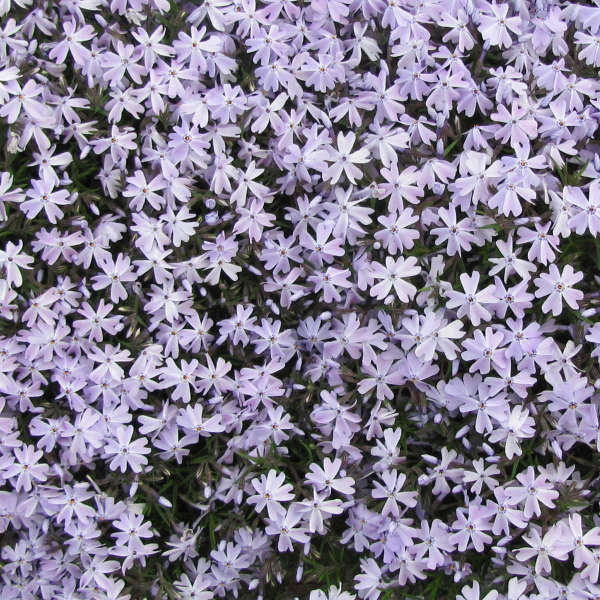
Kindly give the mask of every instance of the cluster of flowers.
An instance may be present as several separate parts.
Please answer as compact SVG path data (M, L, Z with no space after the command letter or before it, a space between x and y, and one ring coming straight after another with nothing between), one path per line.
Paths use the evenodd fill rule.
M600 598L600 469L598 271L600 259L600 147L595 141L600 119L600 5L553 0L202 0L0 0L0 275L0 574L3 599L290 598L337 600L444 596L467 600L539 600Z

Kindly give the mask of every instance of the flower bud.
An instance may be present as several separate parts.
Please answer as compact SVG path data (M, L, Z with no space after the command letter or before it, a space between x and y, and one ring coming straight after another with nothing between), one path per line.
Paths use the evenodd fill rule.
M217 223L219 218L217 213L215 212L210 212L205 215L205 222L209 225L213 225Z

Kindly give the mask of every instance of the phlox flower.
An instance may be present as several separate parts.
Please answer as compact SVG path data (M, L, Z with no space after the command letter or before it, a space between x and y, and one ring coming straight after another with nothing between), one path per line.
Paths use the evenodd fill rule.
M139 438L132 441L134 430L133 426L129 425L127 427L119 426L116 431L116 438L109 438L104 448L107 455L113 457L109 464L111 470L119 469L123 474L129 467L133 472L138 473L142 471L143 466L147 465L148 461L145 455L149 454L151 450L147 446L147 439L144 437Z
M522 452L519 442L521 439L534 437L535 432L534 419L529 416L529 411L519 406L513 407L505 421L501 421L501 426L496 428L491 434L489 438L490 442L495 443L501 440L505 440L505 454L510 461L514 455L521 456Z
M301 514L308 514L309 530L312 533L325 533L324 520L333 515L341 514L343 510L342 507L342 501L338 499L327 500L325 495L320 495L313 487L313 498L297 503L296 508Z
M525 528L527 524L527 519L525 519L522 510L517 509L518 501L512 498L506 493L506 489L502 486L498 486L493 489L495 501L489 499L486 504L490 511L490 515L495 517L492 528L492 534L497 535L503 533L510 536L510 525L519 528Z
M408 226L418 221L418 217L414 215L412 209L409 208L402 211L400 214L392 213L387 216L380 216L377 221L386 228L376 232L375 237L390 254L395 255L398 251L402 252L405 248L410 250L414 245L414 240L419 239L419 234L417 230L408 228Z
M317 492L325 489L330 492L334 490L343 494L348 495L354 494L354 478L344 476L338 477L342 464L341 460L337 458L333 461L327 457L324 457L323 468L317 464L313 463L309 466L310 471L306 477L306 481L313 485Z
M367 365L363 366L363 371L370 376L360 381L357 389L360 394L366 394L376 387L376 395L378 400L382 400L386 398L391 400L395 396L389 385L402 385L406 380L405 375L398 370L398 363L391 360L387 360L378 358L374 365Z
M37 84L33 79L29 79L22 87L18 82L12 80L6 89L13 96L9 101L4 103L0 108L0 117L6 118L9 124L14 123L23 111L30 119L37 120L49 126L53 121L53 115L51 109L46 105L35 99L42 94L43 87Z
M7 479L16 477L15 488L17 492L23 490L28 493L36 482L45 482L49 474L49 468L47 464L40 461L44 453L40 450L36 451L34 445L25 445L13 448L14 461L3 464L2 474L3 478Z
M600 182L595 180L591 183L587 198L580 188L569 186L565 186L563 190L563 198L571 205L575 206L581 210L569 219L569 227L575 230L577 234L583 234L587 229L596 238L600 232Z
M395 470L388 470L380 473L379 476L383 482L383 485L377 481L374 482L374 487L371 492L374 499L386 499L385 503L382 509L382 516L390 514L397 518L400 514L398 503L400 503L407 507L414 507L417 502L417 492L401 491L406 480L406 475Z
M535 476L534 467L530 466L525 471L518 474L516 478L521 485L506 488L507 493L510 498L524 504L524 515L526 519L531 519L533 515L540 516L541 512L540 502L551 509L555 506L554 501L558 498L559 494L547 480L544 475Z
M61 219L64 215L63 211L58 207L74 203L75 198L66 190L54 190L54 185L52 181L42 180L32 180L31 184L32 188L26 191L26 195L28 199L21 202L20 208L26 215L28 219L32 219L38 215L42 209L43 209L50 223L57 224L57 219Z
M249 497L247 502L252 505L256 505L256 511L260 513L266 507L270 520L277 522L283 520L286 514L286 509L282 506L281 502L287 502L294 499L293 488L292 484L284 484L286 474L277 472L271 468L267 475L262 474L259 478L255 478L251 480L252 485L257 493Z
M444 563L446 553L452 552L456 545L450 540L451 535L448 527L438 519L434 519L430 525L428 521L423 521L420 529L417 534L418 539L423 541L414 545L417 558L424 558L428 569L433 569Z
M393 289L401 302L408 302L416 294L417 288L413 285L404 279L417 275L421 272L421 267L417 265L417 260L414 256L407 259L401 257L396 260L389 256L385 259L385 266L373 261L370 266L373 277L381 281L372 287L370 291L370 295L380 300L388 296L393 287Z
M496 290L495 292L500 301L495 306L497 315L501 318L505 317L506 313L509 308L516 317L521 318L525 317L525 310L532 307L531 301L535 296L527 292L529 282L525 280L507 290L499 278L495 277Z
M566 265L561 274L558 268L555 264L551 264L549 268L549 273L543 273L533 281L538 288L535 292L536 298L542 298L547 297L542 306L542 310L546 313L551 310L554 316L561 314L563 307L563 299L568 306L574 310L578 309L578 302L584 298L584 293L571 287L583 279L583 272L575 272L571 265Z
M456 596L456 600L496 600L498 597L498 593L495 589L490 591L481 599L480 592L480 586L478 581L474 581L472 587L466 586L463 587L460 594Z
M65 38L53 46L49 53L49 58L59 64L63 64L69 52L70 52L76 64L80 65L84 65L89 58L90 52L82 43L91 40L95 35L92 25L85 25L79 29L72 20L62 22L62 26Z
M353 284L348 279L351 273L349 269L338 269L333 267L329 267L324 271L310 276L306 279L313 284L315 292L323 291L323 300L328 303L334 301L341 302L341 295L337 288L351 288Z
M491 313L483 306L486 304L493 304L496 300L494 294L494 285L489 285L481 290L477 291L480 280L480 273L476 271L470 276L465 273L461 274L460 279L464 292L458 292L454 290L449 290L446 294L449 299L447 303L447 308L458 308L457 314L459 318L468 316L473 325L478 326L482 320L488 321L491 320Z
M531 525L527 535L523 535L523 539L531 546L528 548L522 548L517 551L516 556L518 561L525 561L536 557L535 568L536 574L551 573L551 566L550 557L562 561L566 560L569 552L568 539L568 533L564 531L565 527L563 522L559 522L557 525L553 525L542 537L540 527L535 525Z
M504 341L504 335L500 332L494 332L490 326L485 329L485 336L479 329L474 331L474 335L473 339L467 339L461 343L465 349L461 356L463 360L468 361L474 360L475 361L470 368L470 372L478 371L483 374L489 373L491 366L502 368L506 367L507 361L504 351L500 347Z
M185 410L181 409L176 419L177 425L187 431L197 439L198 436L207 437L214 433L219 433L225 430L222 420L220 415L216 414L207 418L203 415L204 411L202 404L197 404L193 405L188 405Z
M500 471L495 464L491 464L486 467L483 459L477 459L472 462L474 471L464 471L463 480L466 483L472 483L470 490L479 496L482 492L484 483L488 489L493 490L498 484L498 480L493 477L495 475L499 475Z
M489 520L490 512L486 507L474 503L470 503L467 509L456 509L457 520L452 525L452 529L456 531L451 537L452 542L456 543L459 551L464 552L471 542L477 552L483 552L486 544L492 544L492 537L485 532L491 530L491 524Z
M179 368L172 358L168 358L165 366L160 371L161 380L160 385L164 388L174 388L171 394L172 401L180 399L184 402L189 402L191 398L190 388L196 390L195 382L198 365L198 361L194 359L189 362L182 360Z
M501 48L511 46L512 40L510 31L517 35L521 35L521 18L518 16L509 17L508 13L510 6L509 4L498 4L494 3L485 6L492 14L482 14L480 18L479 30L484 39L489 41L490 44L499 46Z
M330 156L329 160L333 163L328 167L325 177L333 185L338 181L343 171L351 184L356 185L356 179L362 178L362 171L355 165L367 163L370 154L367 148L362 148L358 150L352 151L354 145L356 140L356 136L353 132L349 132L345 135L341 133L337 136L337 149L333 148L330 151Z
M278 535L278 541L277 548L279 552L291 552L294 550L292 541L302 544L306 543L311 539L304 525L297 526L302 519L302 514L294 510L289 509L282 514L277 514L275 519L270 519L264 531L269 535Z
M530 140L537 135L537 123L535 119L530 118L527 110L523 107L515 100L513 100L510 111L502 104L498 104L498 112L491 114L491 119L504 125L498 125L495 134L495 139L499 140L504 144L510 140L511 146L515 152L521 152L523 148L529 148Z
M438 211L438 215L446 226L431 229L431 234L437 236L436 243L438 246L446 241L447 247L447 252L450 257L456 254L461 255L462 249L471 250L471 245L476 239L468 218L457 221L456 209L452 205L447 209L442 207Z
M332 54L318 54L317 60L306 54L303 56L302 69L304 77L306 77L306 84L314 88L320 92L325 92L330 88L334 87L337 81L345 81L345 71L341 64L341 56Z
M263 229L271 227L275 218L274 214L263 212L264 202L258 199L253 199L249 209L240 206L237 211L240 216L233 229L234 233L238 233L247 231L250 242L259 242L263 233Z
M573 555L575 568L579 568L584 564L590 564L594 559L592 550L587 546L600 546L600 528L596 527L590 528L584 535L583 530L581 514L576 513L569 516L568 523L573 542Z

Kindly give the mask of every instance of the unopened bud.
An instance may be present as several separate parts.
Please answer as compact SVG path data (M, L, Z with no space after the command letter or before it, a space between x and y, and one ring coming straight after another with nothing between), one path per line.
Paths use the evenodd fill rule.
M259 269L251 265L247 265L246 267L248 271L249 271L255 275L260 277L262 275Z
M205 215L205 222L209 225L213 225L217 223L218 219L219 218L217 213L213 212L210 212Z
M6 149L7 153L12 154L17 153L21 151L19 147L19 136L15 133L11 131L9 135L9 138Z
M470 425L465 425L465 426L458 430L456 434L456 438L458 439L462 437L467 434L470 428Z

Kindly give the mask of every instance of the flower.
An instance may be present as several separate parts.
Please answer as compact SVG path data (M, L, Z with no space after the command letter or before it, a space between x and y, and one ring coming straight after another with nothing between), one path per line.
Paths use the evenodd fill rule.
M145 436L132 441L134 430L133 426L129 425L126 427L119 426L116 431L116 439L109 439L106 444L105 450L108 455L113 457L109 465L111 470L119 469L123 474L129 466L133 472L138 473L142 471L142 467L148 463L148 459L144 456L150 453L150 448L147 447L147 441Z
M520 24L521 20L518 16L508 17L509 4L500 4L498 5L494 3L486 7L492 14L482 14L480 18L479 30L484 38L492 45L497 45L501 48L510 46L512 42L509 30L518 35L521 33Z
M483 320L487 321L491 320L491 313L482 305L487 304L491 304L495 302L494 291L494 286L490 285L479 291L477 290L480 279L480 273L476 271L470 276L465 273L461 274L460 279L464 292L458 292L454 290L450 290L446 293L449 299L447 306L449 308L458 308L457 314L459 318L463 317L467 315L472 323L476 326Z
M551 572L551 566L550 557L563 561L567 559L569 548L565 542L565 534L562 523L553 526L541 537L541 529L534 525L530 526L529 535L522 538L532 547L519 549L516 554L517 559L521 561L536 557L535 568L536 574L547 573Z
M351 152L356 140L356 136L352 131L345 135L340 133L337 139L337 150L333 148L330 151L330 156L329 161L333 163L328 167L325 178L329 180L331 184L335 184L339 179L343 171L352 185L356 185L356 178L360 179L363 176L361 170L354 165L359 164L363 164L367 162L369 158L369 151L364 148Z
M309 531L324 534L324 520L331 515L342 514L342 501L338 499L326 500L326 495L319 495L314 487L313 490L313 499L308 499L295 505L302 514L309 513Z
M279 552L293 552L293 547L292 541L303 543L307 543L310 538L303 526L297 527L296 525L301 521L302 514L289 510L281 515L277 515L278 518L271 520L265 529L265 532L270 535L279 535L277 548Z
M406 475L399 473L395 470L388 470L378 474L384 484L384 486L378 482L374 482L374 488L371 495L376 499L385 498L386 500L382 510L382 515L385 516L391 513L396 519L400 514L398 506L398 501L408 507L413 507L417 504L416 496L416 492L400 492L406 480Z
M455 598L458 600L480 600L480 584L476 581L474 581L472 587L466 586L463 587L460 594ZM490 590L481 600L496 600L498 597L498 592L495 590Z
M501 427L494 430L489 437L490 442L495 443L501 440L505 440L505 453L508 459L512 459L515 454L521 457L522 451L519 442L520 439L533 437L535 433L534 423L534 419L529 416L529 411L519 406L513 407L506 420L501 422Z
M402 257L396 260L389 256L385 259L385 267L379 263L373 262L370 266L373 278L383 280L371 288L370 294L378 299L382 299L386 297L393 288L400 301L407 302L415 295L417 288L413 285L405 281L406 278L419 274L422 268L417 265L417 260L413 256L406 259Z
M178 425L195 436L209 437L213 433L218 433L225 430L220 414L214 415L208 418L203 417L204 407L200 404L186 406L185 412L182 408L176 420Z
M294 494L291 492L294 487L290 484L284 484L286 474L277 472L271 468L266 476L263 474L258 478L250 480L257 494L249 497L247 501L252 505L256 505L256 510L260 513L266 506L269 517L273 522L282 521L285 517L286 511L281 503L290 501L294 499Z
M376 562L371 558L361 560L361 573L355 577L356 582L355 587L359 592L360 597L366 600L376 600L379 596L379 591L377 588L380 586L382 573Z
M504 335L500 332L494 332L491 327L486 327L484 336L480 330L474 330L474 339L467 339L461 343L465 349L461 356L465 361L476 360L471 366L470 372L478 371L484 374L488 374L492 365L501 369L505 367L507 363L504 351L499 347L504 341Z
M494 464L485 467L484 463L484 459L478 459L473 462L474 471L465 471L463 477L463 481L473 484L470 489L475 494L480 495L484 484L492 491L498 484L498 481L492 476L500 474L498 467Z
M64 63L68 53L71 54L76 64L83 65L89 60L90 51L84 46L82 42L86 42L96 36L91 25L86 25L80 28L71 20L63 22L62 26L64 34L64 39L53 47L49 53L49 58L59 64Z
M18 492L22 490L29 492L32 488L34 482L46 482L49 472L48 464L39 462L43 455L43 451L40 450L36 451L34 445L25 445L22 447L15 447L13 450L15 460L4 465L2 476L6 479L16 477L15 490Z
M538 288L535 292L535 298L542 298L547 297L542 306L542 310L546 313L551 310L554 316L561 314L563 306L562 301L566 302L568 306L574 310L578 309L578 302L583 299L583 292L571 287L583 279L583 272L575 272L571 265L566 265L561 274L556 264L551 264L548 273L543 273L533 281Z
M321 467L317 464L313 463L309 466L310 470L306 477L306 481L313 485L317 492L326 489L330 492L334 490L346 495L354 495L354 478L342 476L338 478L342 464L340 459L331 460L325 456L323 467Z
M435 243L439 245L446 241L448 254L452 256L458 253L460 256L462 249L469 251L471 249L471 245L476 239L472 232L469 220L463 219L457 222L457 216L454 206L450 206L449 209L440 208L438 214L446 226L432 229L430 234L438 236Z
M31 199L21 202L20 208L26 215L28 219L32 219L43 209L48 218L49 222L53 224L57 224L57 219L61 219L64 215L63 211L57 207L67 205L72 203L75 199L65 190L60 190L54 191L54 184L52 181L40 180L32 180L32 189L26 191L26 196Z
M540 502L546 506L552 508L554 507L554 500L558 498L559 494L547 480L545 476L541 475L535 476L535 472L533 467L529 466L524 473L519 473L516 478L522 486L511 486L505 489L509 497L519 502L524 502L524 514L526 519L530 519L534 514L540 516L541 513Z

